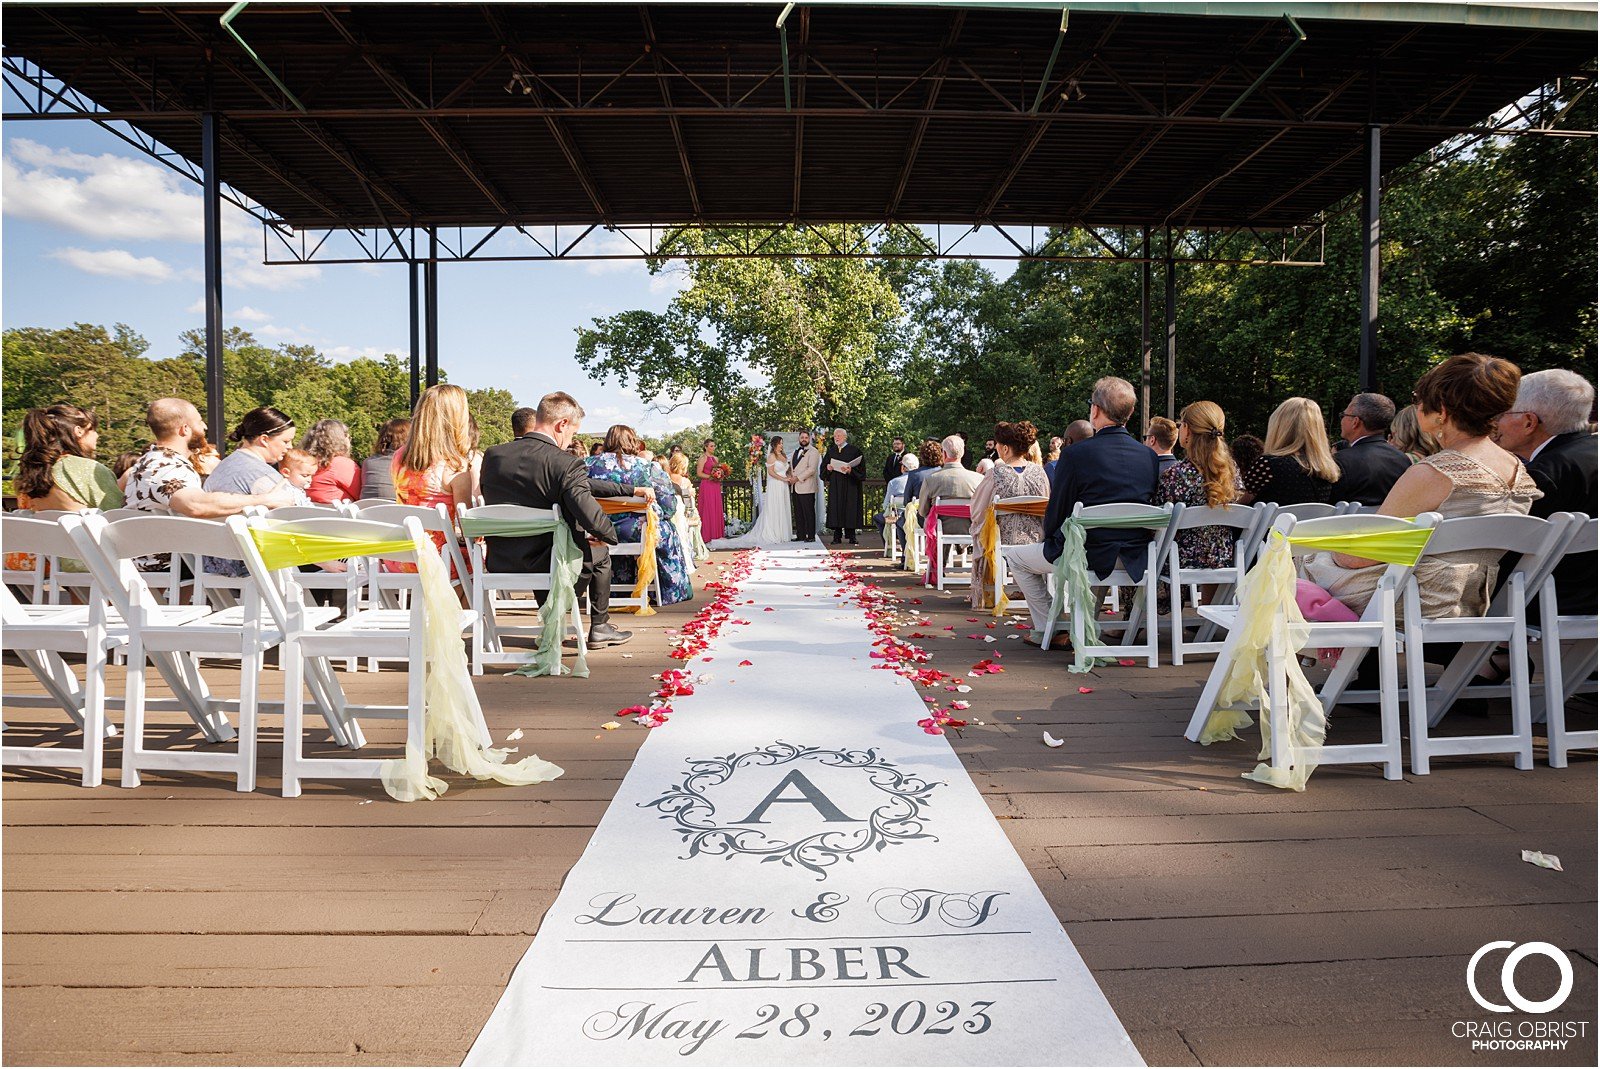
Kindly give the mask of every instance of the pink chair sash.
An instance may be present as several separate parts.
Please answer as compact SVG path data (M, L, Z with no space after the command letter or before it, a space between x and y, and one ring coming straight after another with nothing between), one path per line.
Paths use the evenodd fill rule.
M928 583L933 582L933 565L938 525L943 518L958 518L971 520L970 505L962 502L961 504L940 504L931 508L924 521L925 544L928 548L924 579Z

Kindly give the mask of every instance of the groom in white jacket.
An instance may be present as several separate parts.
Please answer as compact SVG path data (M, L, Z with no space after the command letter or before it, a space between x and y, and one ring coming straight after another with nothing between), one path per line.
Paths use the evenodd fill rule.
M800 430L798 434L798 446L791 459L790 472L796 480L793 486L794 518L796 530L795 541L808 542L816 539L816 501L821 455L811 444L811 436L808 430Z

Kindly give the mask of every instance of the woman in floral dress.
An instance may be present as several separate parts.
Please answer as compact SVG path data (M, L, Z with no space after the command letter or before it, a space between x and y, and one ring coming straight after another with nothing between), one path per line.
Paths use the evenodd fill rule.
M1224 435L1225 418L1220 406L1208 401L1196 401L1181 411L1176 440L1184 452L1185 459L1169 467L1158 482L1158 500L1193 507L1221 507L1234 503L1239 494L1238 473ZM1200 569L1229 568L1235 565L1236 528L1217 525L1180 530L1175 536L1180 567ZM1168 590L1164 585L1160 591L1160 603L1164 611L1167 605ZM1209 601L1210 587L1202 588L1202 598Z
M586 460L589 478L611 481L631 486L654 488L657 501L650 507L656 511L658 520L657 566L663 605L689 600L693 594L687 555L674 525L668 522L680 506L677 490L666 473L636 455L641 444L636 432L624 425L614 425L607 431L603 452ZM610 516L622 542L643 542L644 517L643 513L621 513ZM636 561L630 557L613 556L613 580L619 584L630 584L637 579Z

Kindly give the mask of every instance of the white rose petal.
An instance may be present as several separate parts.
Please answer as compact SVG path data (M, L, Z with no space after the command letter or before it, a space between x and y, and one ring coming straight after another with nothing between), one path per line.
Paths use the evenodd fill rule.
M1064 745L1064 740L1058 739L1054 737L1048 732L1044 732L1042 736L1044 742L1047 747L1053 748L1057 748Z
M519 728L507 735L505 741L509 742L521 739L524 735L523 729Z

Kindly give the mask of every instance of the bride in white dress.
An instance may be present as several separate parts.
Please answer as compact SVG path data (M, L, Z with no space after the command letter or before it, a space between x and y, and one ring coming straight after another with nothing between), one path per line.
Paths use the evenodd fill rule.
M795 480L790 474L782 437L774 435L770 440L766 466L766 485L755 524L750 531L738 537L717 540L710 544L712 549L728 549L787 546L793 541L793 527L791 503L791 487Z

